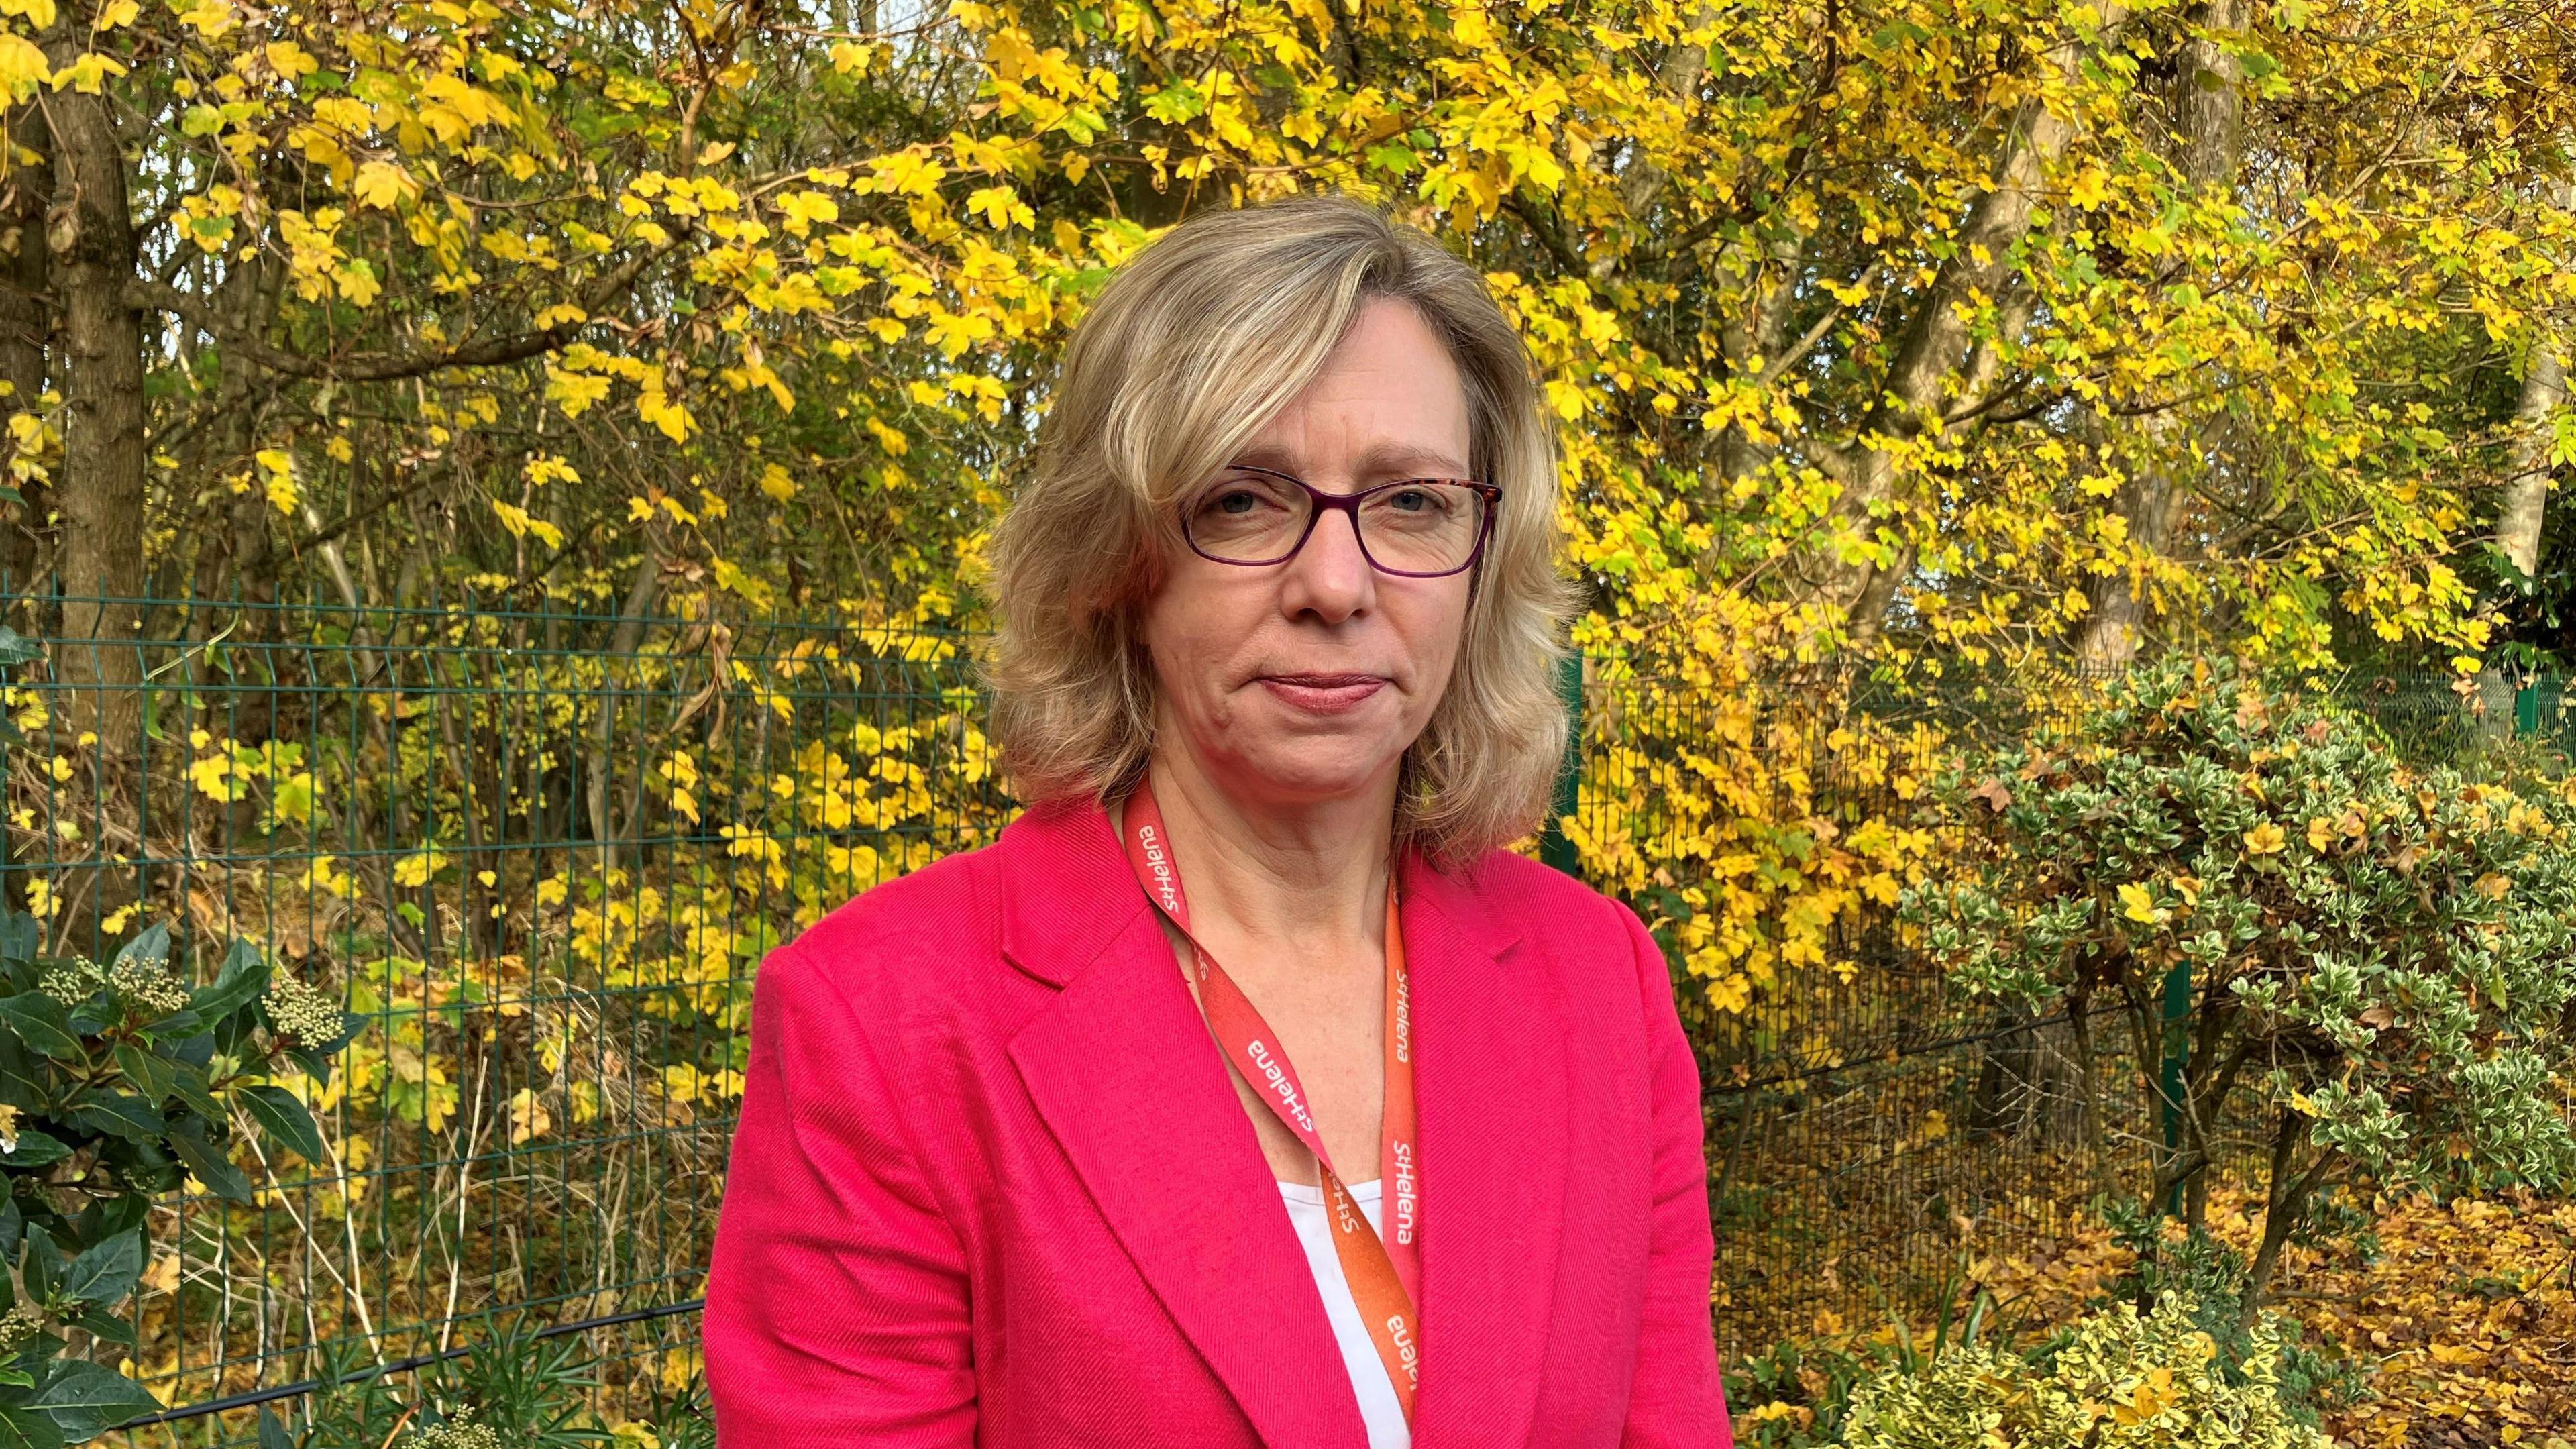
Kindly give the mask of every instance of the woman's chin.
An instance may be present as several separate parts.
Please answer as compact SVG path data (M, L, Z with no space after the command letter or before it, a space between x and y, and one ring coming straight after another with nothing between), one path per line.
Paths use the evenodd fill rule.
M1388 765L1401 757L1401 751L1385 752L1353 748L1354 741L1285 741L1280 748L1239 753L1224 770L1236 794L1286 805L1319 803L1337 799L1365 797L1381 784ZM1316 748L1329 743L1333 748Z

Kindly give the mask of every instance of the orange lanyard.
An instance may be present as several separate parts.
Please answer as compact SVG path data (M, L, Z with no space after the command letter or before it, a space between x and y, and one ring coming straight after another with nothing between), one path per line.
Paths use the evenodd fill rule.
M1339 1263L1410 1426L1420 1358L1417 1321L1419 1209L1408 988L1391 864L1386 905L1385 1057L1381 1145L1382 1212L1393 1230L1390 1242L1371 1227L1330 1162L1297 1075L1262 1016L1211 955L1189 933L1189 912L1164 821L1148 783L1141 784L1125 806L1123 832L1127 854L1150 899L1186 940L1204 1014L1220 1045L1274 1114L1316 1157Z

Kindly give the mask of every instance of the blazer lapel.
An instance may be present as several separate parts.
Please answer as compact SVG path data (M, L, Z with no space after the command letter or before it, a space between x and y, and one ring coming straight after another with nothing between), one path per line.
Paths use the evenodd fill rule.
M1469 886L1409 859L1404 877L1404 926L1415 1028L1423 1217L1421 1330L1423 1363L1412 1442L1421 1449L1473 1444L1517 1445L1528 1441L1558 1257L1565 1179L1567 1071L1556 994L1543 974L1511 958L1515 939Z
M1005 872L1005 950L1018 966L1063 988L1012 1040L1009 1051L1033 1103L1104 1218L1164 1308L1272 1448L1364 1445L1365 1431L1350 1393L1317 1392L1345 1374L1319 1296L1249 1120L1230 1084L1226 1066L1100 810L1025 817Z

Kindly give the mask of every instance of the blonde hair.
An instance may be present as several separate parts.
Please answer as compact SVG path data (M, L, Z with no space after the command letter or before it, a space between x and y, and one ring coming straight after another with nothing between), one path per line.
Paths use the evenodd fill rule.
M1565 744L1566 711L1553 686L1572 595L1559 576L1555 448L1519 338L1475 271L1424 234L1347 198L1313 196L1194 216L1150 246L1115 276L1073 334L1026 482L996 529L989 552L1000 625L986 669L1003 761L1023 799L1114 798L1140 778L1153 746L1155 680L1137 625L1178 547L1177 497L1218 469L1311 381L1370 299L1408 303L1445 343L1466 387L1473 475L1502 489L1492 536L1477 571L1460 651L1447 690L1404 759L1397 837L1447 866L1527 835L1545 811Z

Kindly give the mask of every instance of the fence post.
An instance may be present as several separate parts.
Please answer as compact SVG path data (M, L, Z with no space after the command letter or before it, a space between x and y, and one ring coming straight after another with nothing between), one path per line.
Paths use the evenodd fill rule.
M1549 811L1540 836L1539 858L1545 864L1573 876L1580 873L1579 851L1563 831L1562 820L1578 810L1583 760L1583 710L1584 656L1574 651L1561 661L1558 677L1559 693L1567 708L1569 725L1565 749Z
M2184 1080L2189 1051L2187 1024L2191 1001L2191 972L2188 960L2172 967L2165 977L2162 1006L2165 1045L2160 1077L2162 1132L2169 1162L2180 1159ZM2169 1217L2183 1217L2187 1177L2178 1177L2171 1187L2166 1208Z

